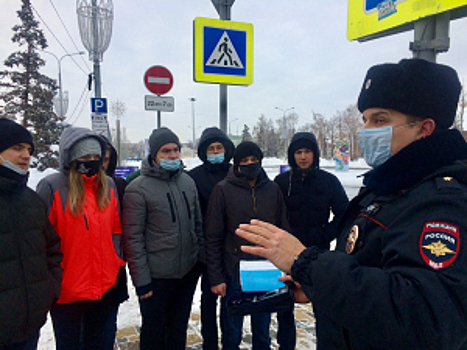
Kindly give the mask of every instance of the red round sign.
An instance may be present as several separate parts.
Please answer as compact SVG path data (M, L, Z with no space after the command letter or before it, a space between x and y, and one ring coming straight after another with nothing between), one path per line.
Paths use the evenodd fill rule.
M170 91L173 85L173 76L169 70L162 66L153 66L147 70L144 76L144 83L147 89L154 94L161 95L165 94Z

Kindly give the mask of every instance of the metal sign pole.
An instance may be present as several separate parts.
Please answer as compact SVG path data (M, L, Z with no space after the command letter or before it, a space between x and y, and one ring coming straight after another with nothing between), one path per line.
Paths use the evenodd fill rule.
M436 62L436 55L440 52L447 52L449 49L449 34L450 14L448 10L447 12L417 20L414 24L414 42L410 42L410 49L413 53L413 58L420 58L432 62Z
M227 133L227 108L228 104L227 95L227 84L219 84L219 127L223 132ZM229 0L225 1L219 0L212 0L213 3L219 15L221 20L231 20L231 8L233 4L234 0Z

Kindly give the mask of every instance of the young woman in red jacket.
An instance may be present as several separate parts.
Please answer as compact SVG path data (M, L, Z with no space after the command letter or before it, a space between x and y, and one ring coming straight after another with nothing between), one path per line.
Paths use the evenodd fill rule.
M82 349L105 349L104 342L106 325L111 315L112 306L102 300L105 293L115 286L119 270L124 264L122 259L121 230L117 194L114 182L105 175L102 165L106 149L105 141L91 130L71 127L64 130L60 140L60 172L46 177L38 184L37 191L49 206L49 219L61 238L61 249L64 255L62 266L64 270L60 298L51 311L57 349L77 350Z

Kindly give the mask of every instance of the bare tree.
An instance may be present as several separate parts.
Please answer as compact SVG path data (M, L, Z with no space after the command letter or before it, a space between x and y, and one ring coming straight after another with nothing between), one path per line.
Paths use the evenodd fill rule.
M359 148L358 141L358 131L362 126L361 114L355 104L350 105L343 111L338 112L340 123L340 135L339 137L341 141L346 140L349 142L350 154L350 158L353 159L360 155L361 152Z
M280 134L275 131L273 121L270 119L266 119L266 117L262 114L259 119L257 124L253 129L253 134L255 141L262 150L266 157L279 157L280 138Z

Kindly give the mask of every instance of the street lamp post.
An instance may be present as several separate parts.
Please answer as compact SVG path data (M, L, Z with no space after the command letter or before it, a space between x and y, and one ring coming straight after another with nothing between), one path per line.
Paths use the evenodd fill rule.
M53 53L48 51L43 51L43 52L52 55L57 61L58 69L58 73L59 95L59 106L58 110L59 114L61 120L63 120L65 112L64 113L63 98L63 91L61 75L61 62L63 58L72 56L77 55L82 55L86 53L83 51L73 53L64 55L59 58Z
M275 107L275 109L281 110L283 112L284 130L284 157L287 158L288 136L289 137L288 132L289 134L286 118L286 113L289 111L294 109L294 107L292 107L285 109L279 107Z
M192 141L193 139L192 146L192 153L193 159L195 156L195 116L195 103L196 99L193 97L192 97L188 99L191 101L192 117Z
M229 122L229 134L230 138L232 136L231 129L231 123L238 120L238 118L236 118L230 121Z

